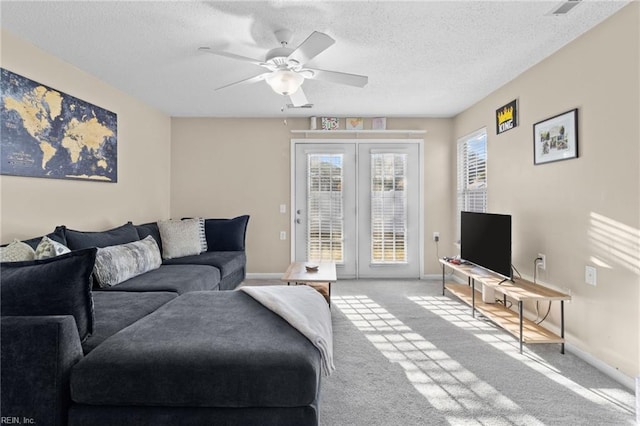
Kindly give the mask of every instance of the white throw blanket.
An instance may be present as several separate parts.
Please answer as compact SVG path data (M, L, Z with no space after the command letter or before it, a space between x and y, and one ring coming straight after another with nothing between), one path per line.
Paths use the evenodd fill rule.
M307 338L320 351L322 371L325 376L329 376L335 369L333 362L333 342L331 316L330 310L326 301L316 290L304 285L298 286L247 286L239 288L268 309L280 316Z

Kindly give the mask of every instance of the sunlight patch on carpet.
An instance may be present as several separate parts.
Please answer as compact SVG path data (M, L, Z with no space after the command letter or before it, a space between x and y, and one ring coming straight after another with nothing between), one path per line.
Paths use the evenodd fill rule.
M446 353L417 333L368 297L358 295L334 297L331 304L340 310L390 362L396 363L403 368L408 379L415 389L426 398L427 402L444 415L450 424L481 425L513 425L517 424L542 425L543 423L531 415L525 412L514 402L487 383L481 380Z
M435 314L456 326L466 330L479 339L498 349L507 355L521 362L528 367L570 390L593 403L597 404L606 405L624 413L633 414L635 409L633 397L619 389L601 388L587 388L567 378L559 370L531 351L524 351L520 354L518 341L514 337L487 321L470 316L470 306L443 296L411 296L407 298L430 312Z

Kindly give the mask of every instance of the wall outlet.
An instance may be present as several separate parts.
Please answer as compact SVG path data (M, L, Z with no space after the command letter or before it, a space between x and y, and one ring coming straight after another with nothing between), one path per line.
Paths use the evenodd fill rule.
M287 239L287 232L285 231L280 231L280 240L284 240L283 241Z
M438 242L440 238L440 236L439 232L433 232L433 240L434 242Z
M536 264L537 268L541 269L542 270L546 270L546 255L540 253L539 252L537 256L539 260L537 260Z
M585 282L590 285L596 286L597 284L597 271L595 267L591 266L586 266L585 269Z

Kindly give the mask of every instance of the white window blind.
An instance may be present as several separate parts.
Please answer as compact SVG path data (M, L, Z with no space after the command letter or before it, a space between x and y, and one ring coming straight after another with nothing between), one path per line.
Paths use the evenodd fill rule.
M482 129L458 140L457 151L457 208L458 234L460 229L460 211L487 212L487 144L486 129Z
M406 263L407 227L407 201L405 188L406 182L407 155L394 153L371 153L371 264L389 264Z
M308 216L307 225L307 260L322 260L340 263L344 262L344 249L343 184L343 154L307 154L307 161L308 184L307 193L307 205Z

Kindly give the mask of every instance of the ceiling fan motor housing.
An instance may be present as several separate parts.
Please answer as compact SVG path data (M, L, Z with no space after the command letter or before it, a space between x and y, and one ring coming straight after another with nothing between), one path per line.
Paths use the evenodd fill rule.
M299 65L296 61L287 59L290 54L295 50L290 48L284 47L278 47L268 51L265 58L265 62L274 64L278 66L291 64L292 65Z

